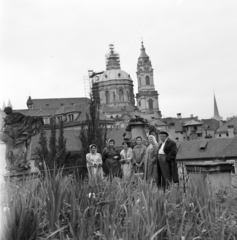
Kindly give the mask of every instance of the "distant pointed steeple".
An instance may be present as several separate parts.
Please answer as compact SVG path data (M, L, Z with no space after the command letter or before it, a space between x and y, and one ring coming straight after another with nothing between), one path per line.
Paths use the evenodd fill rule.
M222 120L222 118L219 114L219 113L216 100L215 95L214 93L214 114L213 118L217 120Z
M9 99L7 107L9 107L13 108L12 104L11 103L10 99Z
M3 112L4 110L6 106L5 107L5 102L3 100L3 104L2 108Z

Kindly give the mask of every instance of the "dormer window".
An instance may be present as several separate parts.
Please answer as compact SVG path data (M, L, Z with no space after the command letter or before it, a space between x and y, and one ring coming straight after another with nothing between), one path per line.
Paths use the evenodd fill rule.
M59 122L63 121L62 120L62 116L59 116L58 119Z
M75 115L71 114L69 116L68 114L69 120L70 121L74 121L74 116Z

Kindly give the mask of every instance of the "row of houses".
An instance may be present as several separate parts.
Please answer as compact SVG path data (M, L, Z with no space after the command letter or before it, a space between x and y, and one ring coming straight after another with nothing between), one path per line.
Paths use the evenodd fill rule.
M177 160L181 162L196 161L231 161L233 164L237 158L236 154L237 144L236 136L237 122L237 117L234 117L225 122L219 119L219 120L212 118L199 120L197 116L183 117L179 113L176 118L168 118L154 119L156 118L147 119L151 125L155 126L159 131L164 130L168 132L171 139L177 142L178 151ZM71 152L78 152L81 148L79 137L81 126L86 120L89 109L88 107L90 99L86 98L46 99L31 99L30 96L27 102L28 109L16 110L26 115L37 116L42 116L44 120L46 135L49 140L50 133L50 117L55 116L57 125L62 120L64 124L64 134L67 141L67 150ZM108 117L102 112L100 112L100 118L106 125L108 129L107 134L107 139L111 138L115 139L117 147L121 147L126 126L131 118L134 117L131 112L124 109L119 116ZM39 136L35 136L32 141L32 153L38 145ZM146 118L145 114L143 117Z

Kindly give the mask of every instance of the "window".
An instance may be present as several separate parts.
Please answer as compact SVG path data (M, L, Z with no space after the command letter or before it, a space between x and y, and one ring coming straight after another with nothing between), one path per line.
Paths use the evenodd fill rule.
M46 105L47 106L49 106L48 102Z
M130 100L130 96L128 91L127 93L127 100L129 103Z
M116 102L116 99L115 92L113 92L113 101Z
M141 77L139 77L139 87L141 87Z
M145 77L146 81L146 85L150 85L150 80L149 76L147 76Z
M49 124L50 123L49 118L44 118L43 120L44 124Z
M227 138L229 135L227 132L226 134Z
M219 137L221 137L221 134L219 134Z
M106 104L109 104L110 102L110 96L109 91L106 91Z
M62 116L59 116L58 118L58 122L61 122L62 120Z
M154 100L150 99L148 101L149 108L150 110L153 109L153 101Z
M141 106L141 101L139 101L139 106Z
M119 102L124 102L124 97L123 90L121 88L119 91Z
M69 116L68 114L69 120L70 121L74 121L74 115L70 114Z
M120 75L122 74L118 73L118 77L122 76Z

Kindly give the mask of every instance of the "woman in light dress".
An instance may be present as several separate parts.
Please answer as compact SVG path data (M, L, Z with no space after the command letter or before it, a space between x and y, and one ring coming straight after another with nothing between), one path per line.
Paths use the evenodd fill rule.
M98 178L103 179L102 161L102 159L100 153L97 153L97 146L94 144L93 144L89 147L91 152L86 155L87 167L90 181L93 181L93 179L96 183Z
M128 180L130 177L132 173L132 161L133 155L132 148L130 148L126 142L122 142L124 143L122 144L124 149L120 152L121 158L120 163L121 161L122 166L121 166L123 174L123 178L126 180Z
M155 137L153 135L149 135L148 139L149 143L149 144L146 150L145 163L145 178L147 181L151 181L152 179L156 184L157 182L158 177L157 174L157 160L158 144Z

